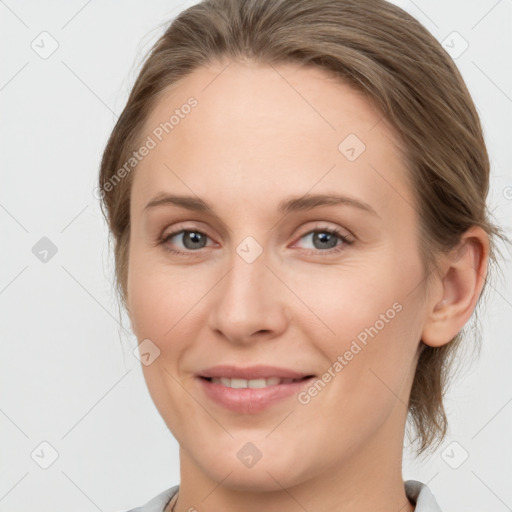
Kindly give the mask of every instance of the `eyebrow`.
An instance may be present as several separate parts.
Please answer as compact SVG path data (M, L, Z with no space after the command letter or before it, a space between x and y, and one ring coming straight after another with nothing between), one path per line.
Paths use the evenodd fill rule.
M358 209L380 218L376 211L367 203L358 199L346 196L334 194L305 195L305 196L289 198L280 202L278 206L278 212L285 214L301 211L307 211L321 206L340 205L347 205ZM164 193L160 193L146 204L144 211L157 207L167 205L175 205L193 211L208 213L214 217L218 218L213 209L207 202L197 197L181 195L175 195Z

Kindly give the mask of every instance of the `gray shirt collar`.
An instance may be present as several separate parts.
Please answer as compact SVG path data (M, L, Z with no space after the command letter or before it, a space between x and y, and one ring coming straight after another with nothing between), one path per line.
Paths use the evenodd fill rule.
M415 505L415 512L442 512L434 496L426 485L416 480L407 480L405 484L406 497ZM168 503L179 489L179 484L162 492L148 502L144 505L140 507L132 509L126 512L163 512Z

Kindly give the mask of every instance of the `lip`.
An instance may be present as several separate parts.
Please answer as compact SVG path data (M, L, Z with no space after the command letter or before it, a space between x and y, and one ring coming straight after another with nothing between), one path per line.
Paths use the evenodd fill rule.
M199 385L207 397L215 403L229 410L245 414L256 414L285 399L297 394L304 387L308 385L315 376L311 373L303 373L284 368L259 365L244 368L226 365L220 365L203 370L196 377ZM231 388L219 383L214 383L206 379L219 377L238 378L248 380L275 377L279 377L283 379L302 379L295 382L288 382L262 388Z

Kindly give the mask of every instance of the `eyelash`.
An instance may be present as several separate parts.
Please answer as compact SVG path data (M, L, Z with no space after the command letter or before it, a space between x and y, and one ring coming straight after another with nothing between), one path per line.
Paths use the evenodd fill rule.
M317 228L302 235L299 239L301 239L309 235L316 233L327 233L338 237L343 243L333 248L326 250L312 249L314 250L306 250L306 254L311 255L318 255L319 253L328 254L338 253L344 250L345 246L349 246L353 244L353 240L349 240L346 236L342 235L340 231L335 228L326 227L324 228ZM158 245L162 245L165 251L176 255L185 256L189 256L194 253L199 253L201 250L189 250L185 251L174 249L167 245L166 242L179 234L189 232L198 233L209 238L205 233L192 228L180 229L164 236L158 241Z

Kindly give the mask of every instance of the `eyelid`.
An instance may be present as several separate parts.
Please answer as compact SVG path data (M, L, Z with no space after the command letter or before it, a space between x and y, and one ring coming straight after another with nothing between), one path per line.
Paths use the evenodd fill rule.
M301 238L306 235L316 231L320 231L324 230L329 231L334 231L334 230L338 232L338 234L350 239L351 241L356 239L355 235L351 231L346 228L339 225L331 225L327 222L317 221L314 227L309 227L303 231L301 235L297 238Z
M198 232L202 233L206 235L213 240L213 238L209 233L208 228L202 226L197 223L193 225L189 225L185 222L186 223L180 223L173 225L172 229L167 232L166 233L165 229L160 238L166 238L172 235L174 236L179 233L183 231L189 231Z

